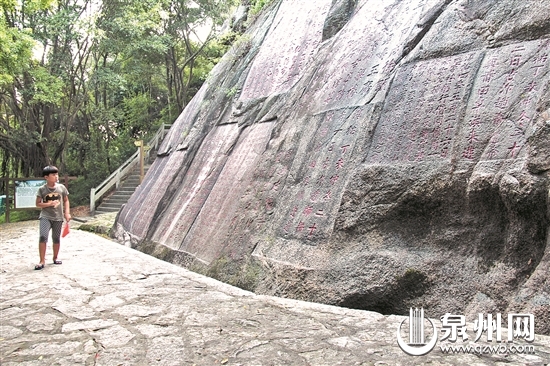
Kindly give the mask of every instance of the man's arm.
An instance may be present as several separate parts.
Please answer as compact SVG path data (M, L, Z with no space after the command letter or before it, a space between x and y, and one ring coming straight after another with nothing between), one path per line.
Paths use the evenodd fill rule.
M71 220L70 209L70 205L68 196L65 195L64 198L64 215L67 222L68 222Z
M60 202L56 201L43 202L42 198L39 196L37 196L36 199L36 207L42 208L51 207L56 207L59 203Z

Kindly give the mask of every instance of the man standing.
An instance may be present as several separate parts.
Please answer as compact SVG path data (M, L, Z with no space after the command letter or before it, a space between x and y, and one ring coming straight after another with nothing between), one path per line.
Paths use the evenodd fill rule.
M69 193L65 186L58 183L58 169L54 166L46 166L43 170L43 175L46 181L44 185L39 188L36 200L36 206L42 209L39 218L40 222L39 241L39 250L40 262L35 266L35 270L40 270L44 268L47 243L50 230L53 244L53 264L62 264L58 257L60 246L61 233L63 224L63 217L68 224L71 219L70 212L70 206L68 197Z

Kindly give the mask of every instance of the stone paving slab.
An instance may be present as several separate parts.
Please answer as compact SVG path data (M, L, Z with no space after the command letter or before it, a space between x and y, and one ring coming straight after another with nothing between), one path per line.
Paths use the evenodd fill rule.
M547 365L550 358L550 337L535 336L536 353L531 355L505 354L479 356L471 354L445 354L437 347L426 356L415 357L405 354L396 344L396 331L403 317L382 315L377 313L258 295L230 286L144 254L92 233L74 229L62 242L60 257L62 265L51 264L51 247L47 253L48 263L42 271L33 270L38 254L37 243L38 221L0 225L1 240L0 247L0 365L22 365L334 365Z

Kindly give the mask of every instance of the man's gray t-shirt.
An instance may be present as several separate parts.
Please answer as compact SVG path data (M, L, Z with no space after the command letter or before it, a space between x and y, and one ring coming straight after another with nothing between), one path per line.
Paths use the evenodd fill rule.
M49 188L46 184L40 187L38 191L37 196L42 198L42 202L57 201L61 203L56 207L46 207L41 209L40 218L45 218L54 221L63 221L64 217L63 213L64 199L66 197L69 195L68 191L64 185L56 183L55 188Z

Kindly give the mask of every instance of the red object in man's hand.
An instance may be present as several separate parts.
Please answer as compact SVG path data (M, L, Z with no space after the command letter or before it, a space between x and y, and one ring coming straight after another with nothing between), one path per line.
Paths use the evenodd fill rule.
M64 237L68 235L70 231L69 227L69 223L68 222L64 224L63 232L62 233L62 237Z

